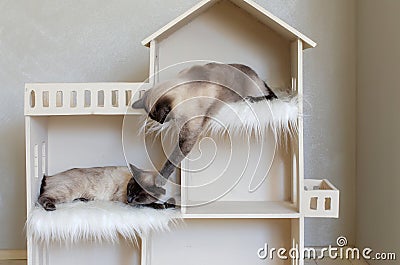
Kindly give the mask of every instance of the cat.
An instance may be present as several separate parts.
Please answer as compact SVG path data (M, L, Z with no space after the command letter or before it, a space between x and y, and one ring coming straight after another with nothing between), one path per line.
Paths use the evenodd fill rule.
M179 140L173 151L164 164L160 172L153 172L136 170L134 173L134 179L154 179L155 186L161 187L165 185L166 181L178 165L190 152L209 122L225 104L242 101L253 102L257 102L263 100L273 100L278 98L268 85L262 80L252 68L242 64L229 64L209 63L204 65L196 65L183 70L178 74L176 78L158 84L145 92L142 98L133 103L132 107L138 109L143 108L148 114L149 118L162 124L166 122L174 121L179 129Z
M77 201L87 201L98 200L117 201L134 205L143 205L159 209L174 207L174 200L171 199L166 202L161 202L150 194L153 192L158 195L165 194L165 190L162 188L148 188L137 190L135 196L140 198L141 204L128 202L128 196L133 196L132 192L127 190L128 184L132 186L132 176L130 168L122 166L108 166L106 167L78 168L71 169L51 176L43 176L38 203L47 211L52 211L56 210L56 204ZM146 183L146 179L142 179L140 183ZM132 164L130 167L136 169Z

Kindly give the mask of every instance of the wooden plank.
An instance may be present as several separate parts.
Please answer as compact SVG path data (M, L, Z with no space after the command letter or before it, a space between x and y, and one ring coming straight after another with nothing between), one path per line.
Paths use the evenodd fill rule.
M158 43L156 40L152 40L150 43L150 65L149 78L149 82L153 87L158 80L158 78L156 78L156 74L158 77Z
M348 260L334 259L330 259L329 257L325 257L327 258L321 259L316 261L317 265L352 265L350 261Z
M298 221L299 222L298 227L299 225L299 241L300 259L300 264L298 265L304 265L304 245L305 237L304 224L304 220L305 220L303 216L301 216Z
M141 237L141 265L150 265L150 255L151 251L150 246L150 235L145 236Z
M295 207L290 202L254 201L218 201L206 205L187 207L186 213L181 216L188 219L207 218L299 218L300 216Z
M302 213L302 205L303 201L302 198L304 183L304 140L303 117L303 43L299 38L293 46L297 47L296 51L297 73L297 81L296 86L299 99L299 108L298 131L298 158L297 156L298 162L298 199L299 209Z
M291 181L292 187L292 202L297 205L297 208L300 212L299 197L299 192L302 192L299 188L299 177L300 177L299 173L298 160L299 148L298 144L295 139L291 140L292 160L292 177ZM291 61L291 77L292 83L291 88L293 93L297 93L298 68L298 47L297 41L291 43L290 51Z
M23 260L27 258L27 251L25 250L0 250L0 260Z
M299 190L298 183L299 174L298 173L298 153L297 146L295 146L295 141L291 140L290 145L291 145L292 159L292 174L291 185L292 193L291 197L293 204L297 205L297 209L299 210L298 199L299 196L298 191Z
M27 263L27 261L25 260L0 260L0 265L26 265Z
M299 242L300 236L300 231L302 228L300 227L300 223L299 219L292 219L291 222L291 229L292 249L297 249L301 252L302 251L300 248ZM299 259L291 259L291 264L294 265L303 265L305 264L301 264L301 260L299 256Z
M187 213L188 197L188 188L189 182L188 180L190 172L187 171L189 165L189 161L186 157L181 163L181 168L184 170L181 170L181 212L182 214L186 214Z
M296 169L297 173L296 180L292 179L292 183L296 185L295 190L292 191L293 196L297 196L298 208L301 213L302 211L302 197L304 177L304 159L303 136L304 132L303 125L303 63L303 42L299 39L291 43L291 73L293 81L292 89L298 92L299 104L298 132L297 146L293 148L294 154L295 152L293 159L296 159Z
M304 259L304 265L317 265L317 263L313 260L306 259L305 261Z
M31 180L33 176L32 175L32 171L31 154L32 150L31 149L31 128L32 118L30 117L25 117L25 124L26 152L26 193L27 197L26 198L27 202L26 211L27 209L26 216L28 216L33 206L32 197L32 185ZM27 256L32 257L33 253L32 244L32 238L28 238L27 241L27 250L28 254L24 254ZM29 265L33 264L32 263L32 260L30 260Z
M26 152L26 178L27 206L27 213L26 211L27 217L30 211L33 204L31 200L32 195L31 194L32 188L31 190L32 183L31 185L32 173L31 168L32 170L33 166L31 162L31 151L32 153L31 146L31 141L30 137L31 127L31 118L26 116L25 120L25 124Z
M350 260L350 263L353 265L368 265L368 264L365 260L361 259L363 260Z
M230 0L235 4L246 11L267 26L278 32L280 34L290 40L301 39L304 43L304 49L315 47L317 44L309 38L286 23L251 0ZM199 3L181 15L176 18L154 33L142 41L142 45L149 47L151 41L153 40L162 38L171 34L188 23L200 14L218 2L218 0L204 0Z
M145 111L129 108L126 107L125 100L125 91L130 90L135 97L133 100L139 99L139 90L144 90L150 87L150 83L143 83L140 82L136 83L51 83L39 84L41 83L26 84L25 111L25 116L41 116L64 115L143 115ZM29 103L29 96L32 90L36 92L36 98L44 92L49 93L49 106L47 107L39 106L31 107ZM63 94L63 107L56 107L57 90ZM104 94L104 106L98 106L98 91L102 91ZM112 95L113 91L117 91L118 97L118 106L112 106ZM89 91L91 95L90 100L90 105L84 107L85 99L85 91ZM72 92L76 93L76 106L71 107L70 101Z

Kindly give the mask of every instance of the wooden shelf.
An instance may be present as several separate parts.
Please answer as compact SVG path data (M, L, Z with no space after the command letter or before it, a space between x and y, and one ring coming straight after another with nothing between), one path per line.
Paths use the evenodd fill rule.
M145 90L150 88L151 84L142 82L126 83L121 82L117 83L34 83L26 84L25 89L25 116L47 116L78 115L141 115L145 113L143 109L131 109L132 102L138 100Z
M183 218L189 219L196 218L299 218L300 215L295 206L291 202L281 201L276 202L266 201L221 201L199 206L186 207L186 213L182 214Z

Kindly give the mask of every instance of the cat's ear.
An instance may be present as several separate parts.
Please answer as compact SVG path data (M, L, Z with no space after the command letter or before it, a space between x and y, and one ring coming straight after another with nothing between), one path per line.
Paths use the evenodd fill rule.
M140 175L143 171L132 164L129 164L131 173L132 173L132 175L136 176Z
M132 108L137 109L144 109L145 104L145 100L147 96L147 93L144 93L144 94L140 99L135 101L132 105Z

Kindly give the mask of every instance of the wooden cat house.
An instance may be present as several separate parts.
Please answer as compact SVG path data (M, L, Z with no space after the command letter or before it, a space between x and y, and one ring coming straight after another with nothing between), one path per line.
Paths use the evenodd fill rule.
M309 217L338 217L339 192L328 180L312 180L304 178L303 119L303 51L317 44L251 0L204 0L144 40L142 44L150 48L150 67L148 83L84 83L26 84L25 91L28 240L28 264L140 264L145 265L168 264L303 264L303 255L286 259L261 259L256 252L267 244L271 247L299 248L300 254L304 248L304 218ZM144 112L130 108L131 103L141 97L144 91L159 82L169 79L182 69L191 65L210 62L241 63L251 66L274 90L290 90L290 94L296 95L295 131L278 141L276 133L266 133L261 135L220 134L216 136L211 133L191 153L182 163L182 168L176 175L180 188L182 206L167 216L152 216L151 212L145 219L151 223L148 229L134 231L134 241L129 233L118 236L122 218L116 219L111 208L110 219L96 232L98 237L90 237L91 228L106 218L99 211L97 220L78 228L73 226L81 222L79 214L69 214L68 209L47 213L35 205L38 195L43 174L50 175L71 168L116 165L126 165L126 159L142 168L160 168L166 158L162 148L161 137L141 134ZM69 232L79 230L80 234L71 241ZM60 219L69 224L68 231L58 223ZM101 231L112 232L114 237L101 236ZM147 144L146 137L154 137L155 144ZM157 226L157 221L166 223Z

